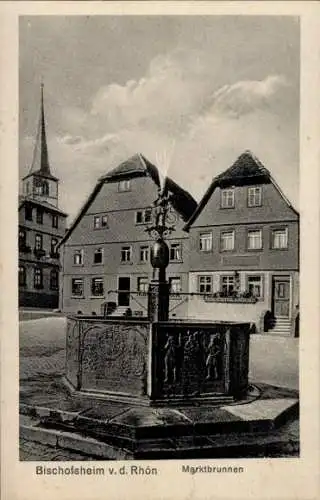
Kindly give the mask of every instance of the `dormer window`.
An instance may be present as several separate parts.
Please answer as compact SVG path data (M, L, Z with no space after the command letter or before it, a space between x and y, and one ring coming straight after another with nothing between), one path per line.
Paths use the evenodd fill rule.
M118 187L118 191L121 192L125 192L130 191L131 185L130 180L126 179L128 180L123 180L119 181Z
M227 188L229 189L225 189L221 190L221 208L234 208L234 189L232 188Z
M248 190L248 207L262 206L262 191L261 187L249 187Z

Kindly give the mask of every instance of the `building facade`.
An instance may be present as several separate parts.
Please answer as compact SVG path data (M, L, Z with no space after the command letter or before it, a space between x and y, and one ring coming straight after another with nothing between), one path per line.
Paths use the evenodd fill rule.
M19 198L19 267L18 271L19 281L19 307L37 307L58 308L59 302L59 278L60 264L57 246L65 233L66 221L66 214L59 209L59 179L52 175L49 163L43 99L43 87L41 87L41 102L40 117L32 164L28 175L23 178L22 183L23 193Z
M188 300L188 316L192 318L245 321L253 323L256 331L266 331L282 334L293 334L299 305L299 215L283 194L266 168L247 150L230 168L214 179L185 228L189 233L190 238L189 273L189 292L196 294Z
M115 316L129 311L133 316L147 316L147 294L149 281L152 277L152 268L150 262L150 248L154 241L146 229L152 222L152 212L151 208L159 193L160 180L158 170L143 155L137 154L120 165L100 179L59 246L62 261L63 273L60 290L60 308L65 312L76 312L84 314L101 314L104 307L108 307ZM167 277L171 285L170 316L179 318L187 316L187 302L179 293L188 291L189 251L189 238L183 227L196 208L196 201L172 180L166 179L166 188L172 195L169 217L169 223L174 225L175 231L167 238L170 254L170 262L167 269Z

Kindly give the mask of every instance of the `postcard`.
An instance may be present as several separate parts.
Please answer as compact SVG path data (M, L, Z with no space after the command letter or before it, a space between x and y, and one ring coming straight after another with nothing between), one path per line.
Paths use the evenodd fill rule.
M319 7L314 2L4 2L1 6L1 79L0 90L2 134L1 218L2 342L2 493L5 500L149 498L240 499L316 499L319 495L319 223Z

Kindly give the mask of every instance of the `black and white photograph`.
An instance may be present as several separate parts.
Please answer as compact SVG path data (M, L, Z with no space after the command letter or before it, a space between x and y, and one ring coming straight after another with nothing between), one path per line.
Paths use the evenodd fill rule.
M34 461L289 457L299 457L299 99L299 17L111 16L32 16L19 19L19 135L20 185L19 208L20 460Z

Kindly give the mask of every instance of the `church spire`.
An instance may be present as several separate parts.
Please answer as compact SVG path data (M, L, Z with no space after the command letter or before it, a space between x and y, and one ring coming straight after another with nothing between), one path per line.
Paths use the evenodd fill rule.
M45 176L51 176L48 154L47 142L46 133L45 114L44 109L44 85L45 84L41 83L41 92L40 111L40 115L36 140L31 168L30 173L36 172Z

